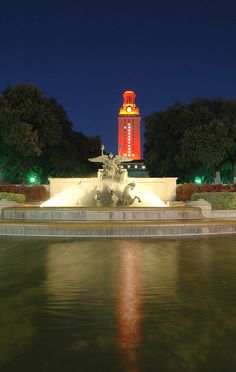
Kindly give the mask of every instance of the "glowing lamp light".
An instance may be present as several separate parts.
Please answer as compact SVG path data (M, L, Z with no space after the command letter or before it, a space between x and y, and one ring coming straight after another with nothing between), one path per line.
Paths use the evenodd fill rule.
M202 184L203 180L202 181L202 177L198 176L196 176L194 180L194 183L198 184Z
M38 174L34 172L31 171L28 175L27 177L28 183L33 184L40 184L40 179Z

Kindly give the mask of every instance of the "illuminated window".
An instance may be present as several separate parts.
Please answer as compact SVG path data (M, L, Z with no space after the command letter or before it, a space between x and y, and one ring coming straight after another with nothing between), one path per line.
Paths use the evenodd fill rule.
M145 169L146 168L144 164L142 167L142 169Z
M137 169L138 167L138 165L135 165L134 168Z

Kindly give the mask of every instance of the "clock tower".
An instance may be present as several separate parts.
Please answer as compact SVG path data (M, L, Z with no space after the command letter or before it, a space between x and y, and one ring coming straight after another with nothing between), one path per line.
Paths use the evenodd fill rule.
M125 91L123 94L123 105L120 109L118 117L118 154L125 157L135 160L141 159L141 152L140 129L140 119L141 121L139 110L135 103L135 99L136 95L134 91Z

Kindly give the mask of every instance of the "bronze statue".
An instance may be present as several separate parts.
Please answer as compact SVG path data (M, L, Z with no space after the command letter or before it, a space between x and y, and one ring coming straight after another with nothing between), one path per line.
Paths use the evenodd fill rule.
M135 187L136 186L134 182L133 182L126 185L121 196L118 200L117 202L117 206L128 206L132 205L135 202L136 198L139 203L142 202L138 196L134 196L133 199L130 194L130 190L133 190Z
M98 162L103 164L103 170L102 177L104 180L103 185L101 190L96 190L96 194L93 199L97 206L105 207L116 206L128 206L132 205L135 201L142 202L138 196L131 197L130 192L132 190L135 188L135 183L128 183L121 192L121 186L117 183L121 184L123 180L124 170L121 165L122 162L129 162L134 159L128 159L119 155L114 156L111 152L107 155L103 154L104 146L103 144L101 147L101 155L94 158L87 159L92 162Z
M111 152L107 155L103 154L104 147L102 144L101 149L102 154L100 156L93 158L92 158L87 159L92 162L99 162L103 164L103 178L119 181L121 180L122 173L123 173L121 165L122 162L129 162L133 160L134 159L128 159L119 155L114 156Z

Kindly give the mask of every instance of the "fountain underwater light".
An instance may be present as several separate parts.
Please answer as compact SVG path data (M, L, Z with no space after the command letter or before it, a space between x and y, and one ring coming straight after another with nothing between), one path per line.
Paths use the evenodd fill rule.
M103 164L103 169L98 170L98 176L97 180L90 180L89 178L84 181L70 187L50 199L42 204L41 207L56 207L63 206L68 207L72 206L85 207L117 207L122 206L127 207L131 206L140 207L148 206L165 207L165 203L152 192L141 187L133 182L125 183L125 179L127 174L127 170L121 167L121 163L133 161L121 156L110 153L106 156L103 152L104 148L102 144L101 151L101 155L97 157L88 159L92 162L99 162Z

